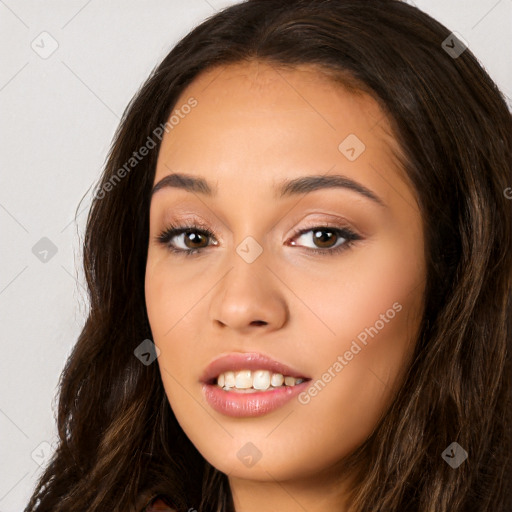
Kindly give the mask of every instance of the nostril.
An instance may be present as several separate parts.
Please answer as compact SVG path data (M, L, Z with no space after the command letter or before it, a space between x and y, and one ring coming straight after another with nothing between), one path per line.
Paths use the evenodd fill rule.
M255 321L251 322L251 325L264 325L268 322L262 321Z

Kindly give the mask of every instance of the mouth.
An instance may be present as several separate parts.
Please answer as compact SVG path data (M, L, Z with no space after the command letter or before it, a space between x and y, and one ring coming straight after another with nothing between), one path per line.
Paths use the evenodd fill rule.
M289 366L257 353L232 353L216 359L207 367L200 380L203 386L203 393L207 402L214 410L228 416L240 417L247 416L257 416L268 413L284 405L306 387L311 378Z
M305 381L307 379L300 378L260 369L255 371L246 369L235 372L231 371L224 372L208 383L216 385L225 391L244 393L251 393L261 391L267 391L281 388L285 386L294 386Z

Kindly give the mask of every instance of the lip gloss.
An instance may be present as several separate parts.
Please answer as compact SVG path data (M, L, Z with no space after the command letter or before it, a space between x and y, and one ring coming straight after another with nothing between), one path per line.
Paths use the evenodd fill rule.
M206 401L213 409L222 414L233 417L254 417L263 415L271 412L286 404L304 390L308 385L310 381L306 381L292 386L285 386L275 389L245 393L231 390L227 391L215 384L204 383L202 388Z

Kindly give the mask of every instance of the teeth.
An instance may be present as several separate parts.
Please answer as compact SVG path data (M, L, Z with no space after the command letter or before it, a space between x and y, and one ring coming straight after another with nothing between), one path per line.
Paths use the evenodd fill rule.
M228 371L219 375L217 379L217 385L225 390L235 389L244 390L248 392L256 390L265 390L278 388L284 386L293 386L302 383L305 379L296 378L289 376L284 376L279 373L273 373L266 370L259 370L255 371L247 370L236 371L238 372Z
M295 384L295 378L287 376L284 377L284 382L286 386L290 386Z
M273 372L272 377L270 380L270 384L276 388L283 385L284 379L284 377L279 373L274 373Z
M235 377L234 372L230 371L224 373L224 385L229 388L235 386Z
M265 390L269 388L270 384L270 373L267 371L260 370L255 372L253 377L252 388L260 390Z
M271 379L271 385L274 387L279 387L283 384L284 380L283 374L273 373Z
M235 373L235 387L239 389L247 389L252 387L253 383L253 381L250 370L243 370Z

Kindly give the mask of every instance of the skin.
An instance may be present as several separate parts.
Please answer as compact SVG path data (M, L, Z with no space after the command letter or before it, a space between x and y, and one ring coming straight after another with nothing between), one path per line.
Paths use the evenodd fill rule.
M195 79L177 100L176 109L193 96L199 104L164 136L158 159L154 184L173 171L204 177L219 191L215 198L167 186L153 195L150 210L150 233L145 284L147 309L154 340L161 352L157 360L168 399L181 427L204 457L228 476L237 511L297 510L299 505L310 512L345 510L348 476L342 473L343 460L369 437L395 394L414 347L423 310L425 271L423 227L415 193L392 154L398 149L387 119L374 99L365 94L353 95L311 66L283 70L255 61L208 70ZM396 302L402 307L364 347L305 405L294 399L275 411L256 418L233 418L215 412L204 399L199 378L205 367L219 355L234 352L258 352L296 368L316 381L345 353L361 331L374 325ZM272 188L282 180L313 174L343 174L368 188L385 203L384 207L346 188L331 188L279 199ZM173 221L179 225L195 218L206 224L216 237L189 244L180 234L172 239L176 248L204 247L201 254L188 257L173 252L154 239ZM321 244L315 243L314 230L297 236L299 229L325 226L326 221L339 228L349 227L363 238L341 252L322 255L307 251L340 245L340 237L333 235ZM235 249L248 236L254 237L264 252L250 264L240 257ZM337 147L350 134L355 134L367 148L352 162ZM236 455L247 442L252 442L263 455L256 465L247 468Z

